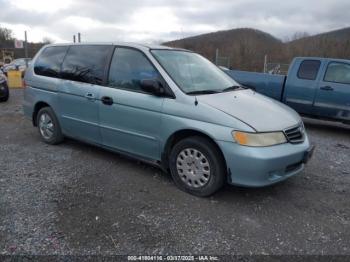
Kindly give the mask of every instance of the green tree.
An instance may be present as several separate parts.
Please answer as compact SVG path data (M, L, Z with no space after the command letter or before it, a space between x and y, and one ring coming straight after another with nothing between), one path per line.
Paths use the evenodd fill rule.
M5 41L12 40L13 38L12 34L12 30L6 28L1 26L0 24L0 43Z

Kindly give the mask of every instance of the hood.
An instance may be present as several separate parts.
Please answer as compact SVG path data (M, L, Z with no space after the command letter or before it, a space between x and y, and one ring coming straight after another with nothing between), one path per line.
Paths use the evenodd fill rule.
M281 131L287 128L297 125L301 120L299 115L295 111L279 102L247 89L248 90L239 90L230 92L208 95L197 96L198 103L204 103L229 115L240 120L253 128L258 132Z

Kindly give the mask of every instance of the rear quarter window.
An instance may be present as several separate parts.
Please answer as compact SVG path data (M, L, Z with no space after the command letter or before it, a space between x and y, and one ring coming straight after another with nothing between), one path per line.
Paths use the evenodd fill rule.
M300 65L297 76L298 76L299 79L311 80L315 80L317 77L318 72L320 67L321 62L317 60L304 60Z
M72 46L70 47L62 65L62 70L61 75L63 79L93 84L100 85L103 83L106 72L107 66L111 56L112 46L95 45L82 45L80 46Z
M58 78L60 75L60 69L65 55L69 47L65 46L57 46L55 47L49 47L45 48L36 61L34 66L34 70L35 74L45 76Z

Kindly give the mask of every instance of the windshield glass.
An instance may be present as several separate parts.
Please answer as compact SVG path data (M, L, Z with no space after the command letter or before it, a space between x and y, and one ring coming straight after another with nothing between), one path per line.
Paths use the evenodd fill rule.
M188 94L212 93L221 92L231 87L240 86L234 80L212 63L200 55L195 53L177 50L152 50L151 52L162 66L181 89Z

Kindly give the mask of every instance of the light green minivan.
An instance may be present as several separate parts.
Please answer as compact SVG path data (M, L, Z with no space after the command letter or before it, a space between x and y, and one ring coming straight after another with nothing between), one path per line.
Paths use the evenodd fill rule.
M301 172L313 151L307 136L301 119L295 111L280 103L241 86L211 62L199 55L190 51L161 46L150 46L135 44L111 44L90 43L86 44L71 44L47 45L37 54L26 73L25 78L26 84L24 106L24 112L36 126L43 141L50 144L61 143L65 137L69 137L125 154L159 166L164 170L171 173L176 185L183 190L198 196L207 196L212 194L226 183L251 187L260 187L276 183Z

